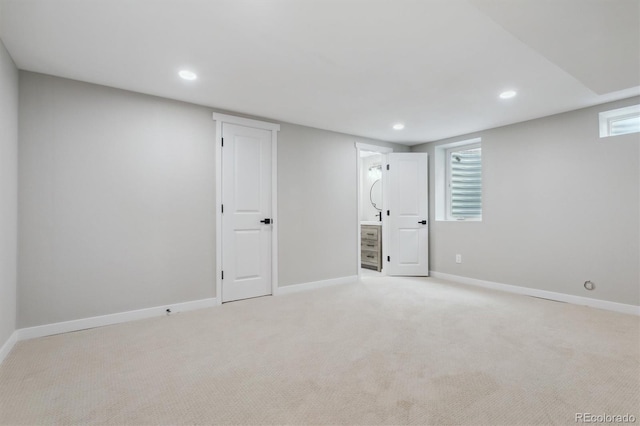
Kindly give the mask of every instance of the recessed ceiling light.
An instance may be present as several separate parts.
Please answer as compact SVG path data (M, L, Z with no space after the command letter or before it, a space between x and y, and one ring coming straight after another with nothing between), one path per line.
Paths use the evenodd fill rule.
M393 129L397 130L401 130L405 128L404 124L400 123L398 123L393 125Z
M179 72L179 76L183 79L188 80L194 80L198 77L197 76L194 72L187 70L182 70Z
M517 92L513 90L509 90L501 93L500 93L499 97L502 99L507 99L515 97L517 94Z

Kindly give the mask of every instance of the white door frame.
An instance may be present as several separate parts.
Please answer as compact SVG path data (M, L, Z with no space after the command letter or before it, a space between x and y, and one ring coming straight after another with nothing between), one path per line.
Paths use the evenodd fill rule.
M355 142L356 154L356 164L357 176L356 180L357 194L357 215L356 219L357 227L357 275L359 280L361 277L361 224L360 226L362 212L361 203L361 191L360 187L361 171L360 150L365 151L379 152L383 158L381 172L382 170L383 200L383 214L387 198L385 179L386 175L386 154L393 152L393 148ZM388 247L388 228L385 224L387 220L385 213L382 216L382 248ZM385 258L383 255L382 264L383 265L382 272L386 276L386 271L384 267L385 263Z
M222 198L222 124L227 123L271 131L272 150L271 154L272 168L272 214L272 246L271 261L272 265L271 288L272 295L276 294L278 283L278 226L279 222L277 212L277 134L281 125L262 121L218 113L214 112L212 116L216 124L215 159L215 198L216 202L215 223L216 235L215 239L216 255L216 304L222 304L222 216L221 212Z

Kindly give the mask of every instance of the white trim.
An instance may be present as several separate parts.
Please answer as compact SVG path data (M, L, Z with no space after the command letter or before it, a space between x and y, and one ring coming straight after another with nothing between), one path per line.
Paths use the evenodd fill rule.
M149 308L81 319L62 322L26 328L17 330L18 336L18 340L23 340L69 332L110 325L142 319L167 315L166 309L171 309L171 315L176 313L212 307L218 304L216 298L209 298L194 301L171 304Z
M216 270L215 293L218 305L222 303L222 280L221 276L222 266L222 220L221 216L222 196L222 169L221 165L222 161L222 120L215 120L216 129L215 148L215 203L216 209L214 213L216 234L215 232L216 264Z
M272 170L272 204L271 208L272 228L272 265L271 294L275 294L278 286L278 231L279 221L277 211L277 135L281 125L272 123L213 112L212 116L216 123L215 156L215 185L216 189L215 200L216 206L215 219L216 239L215 243L216 251L216 299L218 304L222 304L222 219L221 215L222 197L222 123L234 124L244 126L272 131L272 150L271 154Z
M11 351L15 344L17 343L19 334L18 331L14 331L9 337L5 343L4 343L0 349L0 364L1 364Z
M432 271L430 277L465 284L523 295L538 297L577 305L581 305L627 314L640 315L640 306L631 305L608 301L543 290L532 288L499 283Z
M382 258L381 260L382 264L382 275L387 277L389 269L388 267L389 263L387 259L389 259L389 251L391 235L389 224L389 216L383 214L382 228L382 248L381 252ZM390 198L390 194L389 190L390 186L389 181L389 174L388 174L385 166L383 166L381 179L382 181L383 212L384 213L392 208L389 202ZM390 153L386 154L382 154L382 163L388 165L390 160L389 159Z
M436 148L441 149L447 150L451 148L455 148L463 146L477 144L481 144L483 138L479 137L474 137L474 138L441 144L436 146Z
M212 115L214 121L218 123L222 122L230 124L234 124L249 127L274 131L280 131L280 125L275 123L271 123L247 118L234 116L225 114L215 113L215 111Z
M272 220L272 266L271 270L272 274L271 289L272 294L274 294L278 286L278 232L279 226L278 213L277 174L277 131L272 131L272 165L272 192L271 214Z
M283 287L279 287L275 294L279 296L283 295L322 288L330 286L352 283L356 282L359 280L358 276L348 276L324 280L312 282L303 283L294 285L288 285Z
M358 143L355 143L356 149L356 198L357 206L356 210L357 230L357 239L356 243L357 251L357 279L361 279L362 276L361 271L361 221L362 211L361 200L362 196L361 187L361 165L360 148Z
M366 151L379 152L382 156L381 171L382 175L383 205L383 212L385 208L387 196L386 189L386 173L385 165L387 162L387 158L386 154L393 152L393 148L355 142L354 145L356 149L356 200L357 206L356 210L357 236L356 246L357 254L357 263L356 267L357 273L357 279L361 279L361 218L362 214L361 199L362 194L360 189L361 183L361 164L360 150ZM382 229L382 248L388 243L388 237L387 230L385 226L386 217L383 213ZM382 275L387 275L384 267L385 263L383 255L382 264Z
M386 147L369 144L359 143L361 142L355 142L355 147L360 150L367 151L377 152L382 153L389 153L393 152L393 148Z

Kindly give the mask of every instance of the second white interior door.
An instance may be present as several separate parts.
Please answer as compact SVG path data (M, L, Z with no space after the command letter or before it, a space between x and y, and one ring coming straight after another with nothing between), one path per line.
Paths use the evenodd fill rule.
M387 274L392 275L421 276L429 276L428 251L428 159L427 153L390 153L388 157L389 169L386 173L388 186L386 204L389 211L388 224L389 245L386 250L389 257Z

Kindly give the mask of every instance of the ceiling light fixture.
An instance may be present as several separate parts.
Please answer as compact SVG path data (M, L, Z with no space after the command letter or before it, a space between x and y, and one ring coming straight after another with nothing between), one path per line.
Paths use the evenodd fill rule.
M194 80L198 77L197 76L194 72L187 70L181 70L179 73L179 75L182 79L187 80Z
M401 130L405 128L404 124L400 123L398 123L393 125L393 129L397 130Z
M517 94L517 92L513 90L509 90L501 93L500 93L499 97L502 99L509 99L515 97Z

